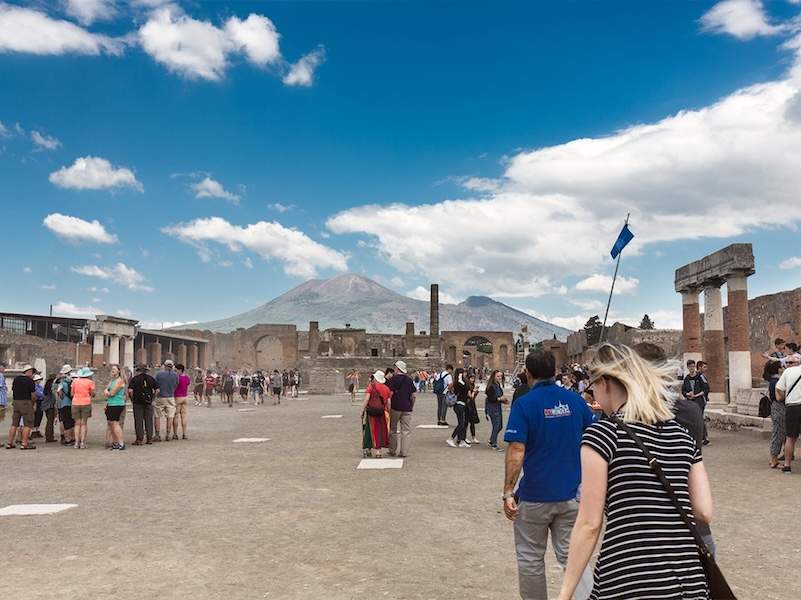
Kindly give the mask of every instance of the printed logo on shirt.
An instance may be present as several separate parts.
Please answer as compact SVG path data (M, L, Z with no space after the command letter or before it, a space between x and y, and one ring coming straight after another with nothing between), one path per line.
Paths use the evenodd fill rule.
M559 404L552 408L544 408L544 416L546 419L551 418L568 417L572 414L569 406L560 402Z

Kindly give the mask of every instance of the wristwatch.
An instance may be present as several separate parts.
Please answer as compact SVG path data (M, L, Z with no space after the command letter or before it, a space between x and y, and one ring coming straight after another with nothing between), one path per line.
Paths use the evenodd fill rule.
M509 492L504 492L502 496L502 500L505 501L515 496L515 493L512 491L507 491Z

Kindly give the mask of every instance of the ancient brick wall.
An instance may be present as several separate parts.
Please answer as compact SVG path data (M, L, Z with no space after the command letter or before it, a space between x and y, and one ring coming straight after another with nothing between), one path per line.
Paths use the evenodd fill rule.
M71 342L58 342L34 336L16 334L5 330L0 330L0 361L12 366L16 363L35 363L36 359L44 359L48 374L56 371L64 364L69 364L75 366L88 364L91 357L91 349L88 344L78 344Z
M395 358L389 357L346 357L322 356L313 360L304 358L300 360L299 367L303 381L303 387L311 393L338 393L347 391L346 374L355 368L359 374L360 388L365 388L369 381L371 375L377 370L383 370L394 365L394 361L401 360L407 363L408 372L413 378L413 372L419 369L433 370L434 366L426 360L422 360L412 357Z
M240 329L227 333L215 333L210 331L186 330L180 332L187 335L199 337L209 340L207 364L219 368L244 368L250 370L270 367L281 369L291 369L297 367L298 357L298 337L295 325L257 325L246 329Z

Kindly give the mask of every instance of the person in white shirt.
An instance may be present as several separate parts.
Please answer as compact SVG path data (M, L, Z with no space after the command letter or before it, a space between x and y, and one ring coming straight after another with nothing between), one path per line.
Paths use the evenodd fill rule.
M437 425L443 426L447 426L449 425L446 420L447 414L447 405L445 402L445 395L450 392L453 393L453 366L447 363L445 371L442 372L439 377L443 382L443 393L437 394L438 408L438 420Z
M786 438L784 452L784 464L782 471L786 473L791 473L791 463L794 453L795 446L801 430L801 384L801 366L796 366L785 369L776 385L775 392L776 400L785 402L785 422Z

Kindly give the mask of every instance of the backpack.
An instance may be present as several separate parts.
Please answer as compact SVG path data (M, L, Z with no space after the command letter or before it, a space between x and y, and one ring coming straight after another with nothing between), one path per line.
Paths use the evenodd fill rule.
M762 418L766 418L770 416L771 412L771 402L769 397L765 395L762 395L759 401L758 416Z
M384 415L384 402L379 392L375 387L371 387L371 391L366 408L366 412L368 416L373 416L375 417Z
M454 392L450 391L445 393L444 401L446 406L451 407L455 406L458 400L457 396Z
M444 372L444 374L441 374L439 378L436 379L433 385L433 392L438 395L445 393L445 379L447 376L447 372Z

